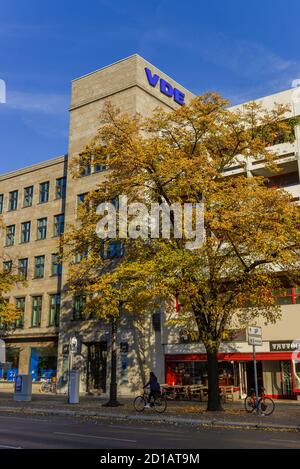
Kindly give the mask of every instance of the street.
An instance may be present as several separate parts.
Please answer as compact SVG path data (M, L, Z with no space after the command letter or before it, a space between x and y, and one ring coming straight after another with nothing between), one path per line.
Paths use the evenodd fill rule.
M213 449L217 448L224 449L249 449L253 448L260 449L300 449L300 434L296 432L282 432L272 431L211 428L184 426L178 426L155 423L130 423L118 421L111 422L107 420L84 420L80 418L24 416L20 414L0 414L0 449L90 449Z

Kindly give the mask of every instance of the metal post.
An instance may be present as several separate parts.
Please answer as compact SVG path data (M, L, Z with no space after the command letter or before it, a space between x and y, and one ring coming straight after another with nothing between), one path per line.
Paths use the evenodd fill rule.
M253 353L254 371L255 388L256 400L256 410L258 410L258 387L257 370L256 355L256 351L254 343L253 345Z
M73 362L72 357L73 359L73 354L71 350L71 345L69 345L69 361L68 378L68 403L70 403L70 385L71 371L73 366Z

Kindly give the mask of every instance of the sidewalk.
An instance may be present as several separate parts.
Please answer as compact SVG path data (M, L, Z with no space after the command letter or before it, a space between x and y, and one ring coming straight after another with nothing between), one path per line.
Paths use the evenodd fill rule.
M121 407L111 408L101 406L108 401L106 397L82 396L79 404L68 404L65 395L44 395L33 394L31 402L15 402L11 393L0 392L0 412L12 412L16 413L41 415L109 419L115 419L127 421L144 421L158 423L201 425L209 425L225 427L239 427L294 431L300 431L300 402L294 401L276 401L276 407L274 413L270 416L262 416L246 413L243 406L243 401L229 402L224 405L225 412L206 412L206 403L197 402L169 401L167 411L159 416L153 409L145 409L143 413L138 413L133 409L133 399L120 398L119 401L123 404Z

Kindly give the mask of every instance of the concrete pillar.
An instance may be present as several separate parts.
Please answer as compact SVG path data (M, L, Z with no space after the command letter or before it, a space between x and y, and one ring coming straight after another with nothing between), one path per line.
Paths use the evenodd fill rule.
M27 346L24 346L20 348L19 361L19 366L18 373L21 374L28 374L29 372L30 363L31 347Z

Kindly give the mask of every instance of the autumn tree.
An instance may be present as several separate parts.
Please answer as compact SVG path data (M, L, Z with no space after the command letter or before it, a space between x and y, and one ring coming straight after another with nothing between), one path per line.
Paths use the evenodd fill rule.
M220 410L217 354L221 342L227 338L230 328L253 322L260 317L267 323L274 321L281 315L271 292L299 280L299 209L286 191L269 187L265 178L256 176L248 177L247 167L249 160L264 161L265 167L276 173L276 152L269 147L280 139L291 138L290 126L286 119L287 108L277 104L268 112L253 102L235 110L227 108L229 103L216 94L205 94L194 99L187 105L170 112L157 109L151 118L122 114L109 103L100 117L98 134L82 152L74 167L76 177L89 162L106 166L107 176L105 181L92 190L80 210L78 224L69 229L65 237L65 249L70 254L81 253L81 260L70 267L70 285L76 291L85 291L88 296L86 310L102 317L119 317L121 303L124 312L131 314L149 314L159 305L174 313L174 298L180 296L183 305L173 321L198 330L199 338L206 348L208 367L208 410ZM134 239L125 237L118 231L115 239L99 239L96 233L97 224L103 216L96 213L96 208L101 202L116 200L119 195L127 196L128 203L143 203L150 210L153 202L168 206L175 204L201 204L204 208L203 243L193 249L187 249L187 236L175 237L174 212L170 212L171 238L151 238L149 217L149 231L142 230ZM122 257L110 258L105 253L112 243L122 243ZM143 218L137 205L136 212L128 217L127 224L141 225ZM241 175L227 176L230 166L240 166Z
M4 259L2 261L2 271L0 274L0 336L4 336L6 334L12 329L14 325L16 320L20 318L20 312L15 305L9 302L7 298L9 292L17 283L22 281L18 275L9 270L4 267L3 263ZM3 229L4 224L0 218L0 230Z

